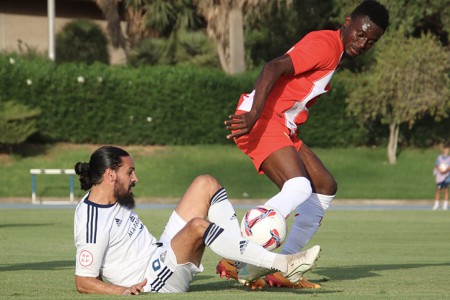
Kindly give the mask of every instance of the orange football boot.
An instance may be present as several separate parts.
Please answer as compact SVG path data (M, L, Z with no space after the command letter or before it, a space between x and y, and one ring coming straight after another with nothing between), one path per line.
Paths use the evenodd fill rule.
M238 269L235 265L235 261L225 259L221 259L216 267L216 273L219 274L220 278L225 277L227 281L231 278L239 282L238 277ZM244 285L249 287L253 290L255 290L262 289L265 285L266 284L263 278L259 278L251 282L248 282Z
M293 283L284 277L279 271L275 273L268 275L266 275L265 278L266 283L273 287L289 288L300 289L317 289L321 287L320 285L309 281L305 278L303 278L296 283Z

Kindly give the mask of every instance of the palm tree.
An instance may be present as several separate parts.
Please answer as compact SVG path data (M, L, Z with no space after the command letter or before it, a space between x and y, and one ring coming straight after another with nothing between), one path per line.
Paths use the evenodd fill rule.
M247 13L259 14L269 8L273 1L267 0L196 0L199 12L203 15L207 22L207 34L215 41L221 65L223 69L226 73L233 74L239 73L245 71L244 26L244 15ZM278 5L285 1L287 6L292 3L292 0L277 0Z
M101 10L107 22L107 26L108 34L110 38L112 46L116 48L121 47L129 58L128 52L139 45L141 41L147 38L156 38L160 37L164 27L170 25L175 16L171 1L155 0L124 0L122 4L120 0L93 0ZM123 5L125 10L126 28L126 38L120 23L119 5Z
M244 51L243 40L243 16L242 7L244 0L221 0L215 1L201 0L197 0L198 11L203 15L207 23L207 34L215 41L219 58L222 68L226 73L233 74L245 71ZM232 45L233 50L230 49Z
M120 24L120 17L118 11L119 6L122 1L118 0L93 0L102 11L107 22L108 33L114 47L123 47L129 59L128 53L139 45L144 40L150 38L163 38L167 39L165 53L166 57L174 57L177 46L179 33L189 28L194 28L198 22L198 17L196 14L196 8L190 0L123 0L126 22L126 39Z
M124 4L125 6L125 16L127 25L126 28L126 32L128 39L128 45L130 49L133 49L139 45L141 41L146 38L153 37L159 37L158 33L148 30L146 24L148 15L144 8L144 2L141 0L125 0Z
M122 48L128 57L127 44L126 39L122 31L120 23L120 17L118 7L119 9L119 4L120 0L93 0L101 10L106 20L107 24L107 28L108 34L111 40L111 43L114 48Z
M122 47L128 55L128 49L133 49L142 41L147 38L158 38L163 37L168 39L165 56L170 57L175 57L179 34L189 28L195 28L198 19L195 13L196 8L207 22L207 32L217 46L217 51L222 69L229 74L235 74L245 71L244 28L244 17L245 13L259 14L269 9L273 2L269 0L138 0L124 0L127 24L127 39L121 29L118 8L121 0L94 0L103 13L108 23L108 32L114 47ZM293 0L277 0L278 6L282 3L291 4Z
M93 0L102 12L107 23L108 34L110 38L112 46L115 48L121 47L125 52L128 58L129 51L135 48L143 39L151 37L159 37L160 35L157 30L149 30L148 21L151 15L153 16L154 11L147 11L147 9L152 8L152 5L161 7L161 4L164 6L165 1L157 0L124 0L122 4L121 4L122 0ZM126 24L126 37L122 30L119 12L119 5L120 5L124 5ZM160 17L160 14L155 15Z

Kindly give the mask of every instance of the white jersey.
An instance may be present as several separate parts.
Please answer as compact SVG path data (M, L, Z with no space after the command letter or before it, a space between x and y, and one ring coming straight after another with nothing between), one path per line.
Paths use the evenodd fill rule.
M130 286L141 282L144 278L152 256L158 247L157 240L149 232L136 213L116 203L111 205L99 205L88 200L88 193L77 206L74 221L74 235L77 252L76 257L76 276L95 277L102 276L103 280L115 285Z

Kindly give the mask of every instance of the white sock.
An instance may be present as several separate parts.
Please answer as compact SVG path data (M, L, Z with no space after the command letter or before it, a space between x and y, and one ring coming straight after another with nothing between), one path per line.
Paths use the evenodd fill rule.
M281 255L269 251L257 244L245 239L240 236L227 231L212 222L205 232L203 238L205 245L218 255L227 259L243 262L254 265L258 267L269 268L269 269L273 267L276 256L280 256Z
M208 218L211 222L216 224L222 228L235 234L240 235L240 226L234 209L231 203L229 202L228 197L226 190L222 187L215 193L211 199L211 205L208 212Z
M312 192L311 184L309 180L305 177L295 177L286 181L283 186L280 192L267 201L265 205L276 209L282 213L286 217L298 207L302 203L309 198Z
M439 200L435 200L433 208L434 210L438 208L439 206Z
M287 271L287 256L285 255L277 255L274 260L273 264L271 268L274 269L275 269L283 273L286 273Z
M299 252L308 242L319 228L322 219L331 202L334 198L334 196L325 195L313 193L308 199L297 208L293 226L292 227L287 238L284 243L281 253L286 254L291 254Z

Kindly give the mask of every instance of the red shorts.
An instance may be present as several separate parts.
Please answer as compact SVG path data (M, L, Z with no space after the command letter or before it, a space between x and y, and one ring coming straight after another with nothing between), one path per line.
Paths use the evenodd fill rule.
M296 148L297 152L299 151L302 145L302 141L295 134L290 137L290 131L284 124L284 118L274 115L271 119L262 117L258 120L250 133L234 140L239 149L241 150L250 157L259 174L265 174L261 169L261 165L268 156L278 150L285 147L292 146ZM236 114L241 114L245 111L237 111Z

